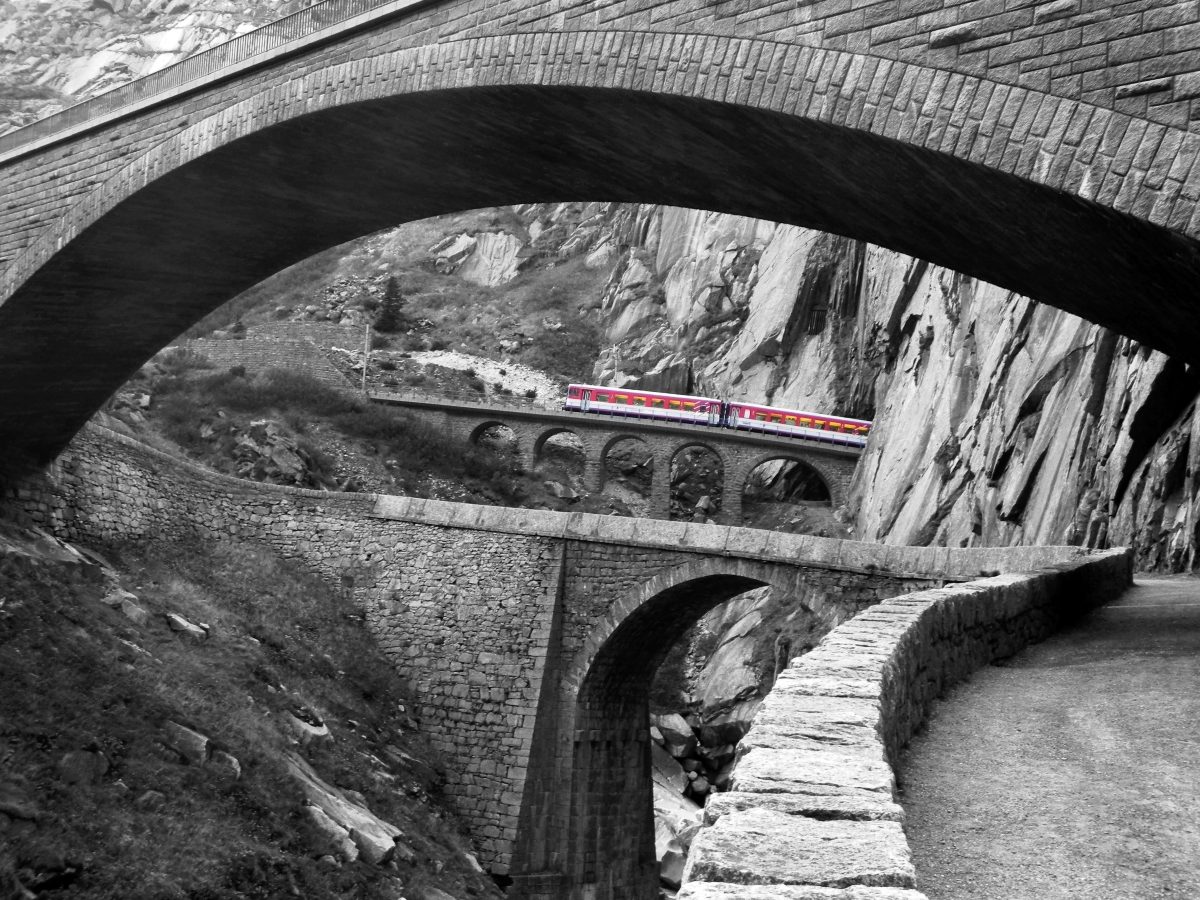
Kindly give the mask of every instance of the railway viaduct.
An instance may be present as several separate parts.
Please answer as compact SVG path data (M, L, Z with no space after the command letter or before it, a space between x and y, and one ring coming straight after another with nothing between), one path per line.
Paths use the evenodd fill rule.
M586 198L656 202L746 214L847 234L933 261L1074 312L1186 360L1200 359L1200 316L1194 315L1200 260L1200 67L1198 10L1191 0L823 0L807 3L742 0L330 0L0 140L0 437L9 452L46 462L135 368L198 317L265 276L320 249L404 220L494 204Z
M759 434L642 419L593 416L518 404L508 406L418 395L376 392L371 395L373 401L403 409L407 415L445 430L466 442L476 443L482 433L497 425L512 429L518 455L527 471L534 468L548 439L567 432L578 437L584 453L584 483L589 492L601 490L610 474L606 469L607 452L622 441L635 441L653 460L649 515L654 518L669 518L671 460L690 447L704 448L719 458L723 477L719 511L713 520L723 524L741 525L744 490L753 470L772 460L797 461L814 470L826 487L834 509L844 504L862 448Z
M700 616L727 598L764 584L804 610L832 612L835 621L908 591L1089 557L1086 551L1065 547L971 548L895 547L721 526L493 507L362 494L339 494L259 484L212 472L98 427L88 426L46 470L5 496L41 524L67 539L95 544L233 538L262 544L302 561L354 594L383 649L413 687L423 731L447 758L447 793L470 828L483 864L514 879L509 897L572 900L657 897L647 704L648 682L669 649ZM855 808L894 809L889 789L855 783ZM859 697L865 675L860 668L823 685ZM957 614L976 640L991 643L978 609ZM1003 618L1014 616L1012 599L995 604ZM835 818L846 797L824 798ZM834 766L846 751L833 737ZM946 658L961 663L964 655L951 647Z

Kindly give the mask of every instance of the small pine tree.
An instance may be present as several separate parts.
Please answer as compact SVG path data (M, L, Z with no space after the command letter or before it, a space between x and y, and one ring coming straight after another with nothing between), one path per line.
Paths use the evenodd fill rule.
M383 299L373 327L376 331L384 333L393 333L403 330L407 327L407 321L403 310L404 300L395 277L391 275L387 280Z

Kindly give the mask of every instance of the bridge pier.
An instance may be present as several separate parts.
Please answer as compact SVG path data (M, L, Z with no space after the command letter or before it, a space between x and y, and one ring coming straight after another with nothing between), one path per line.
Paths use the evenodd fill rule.
M742 487L745 481L743 473L737 470L725 472L721 496L720 512L716 520L720 524L735 526L741 525L742 515Z
M654 456L649 508L648 513L649 517L661 519L669 519L670 509L670 456L668 452L656 452Z

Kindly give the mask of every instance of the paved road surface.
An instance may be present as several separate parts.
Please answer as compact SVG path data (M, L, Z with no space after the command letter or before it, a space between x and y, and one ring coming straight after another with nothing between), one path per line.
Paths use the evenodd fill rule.
M1200 578L1138 578L1137 586L1075 627L977 674L936 706L926 730L914 739L902 767L903 801L919 886L932 900L1136 900L1167 897L1200 900Z

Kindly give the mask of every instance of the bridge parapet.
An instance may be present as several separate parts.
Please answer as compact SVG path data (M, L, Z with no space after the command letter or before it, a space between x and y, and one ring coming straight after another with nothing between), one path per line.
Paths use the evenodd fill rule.
M938 696L977 668L1044 638L1071 619L1120 595L1131 583L1132 553L1125 548L1043 568L1031 574L1010 574L887 599L838 627L812 652L791 662L777 680L741 745L730 792L713 796L705 810L706 827L693 843L679 900L721 900L735 897L752 876L762 898L794 896L769 885L869 885L877 887L879 900L922 900L911 861L892 775L903 749Z

